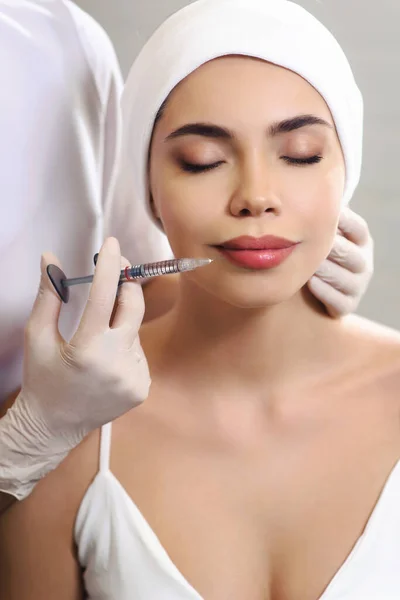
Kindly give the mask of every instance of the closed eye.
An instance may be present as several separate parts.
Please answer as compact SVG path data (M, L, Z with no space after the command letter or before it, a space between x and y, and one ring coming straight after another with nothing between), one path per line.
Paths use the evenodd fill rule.
M190 163L186 161L181 160L180 165L183 170L187 172L194 173L200 173L212 170L224 163L224 161L220 161L213 163L208 164Z
M323 158L322 156L318 155L314 155L314 156L303 158L298 158L286 156L282 156L281 158L287 162L289 164L299 166L306 165L310 165L320 163Z
M185 161L181 160L180 165L183 170L187 172L194 173L201 173L209 171L215 169L225 162L223 161L218 161L214 163L200 164L202 163L192 163ZM284 156L280 157L287 163L292 165L299 166L317 164L324 158L319 155L314 155L314 156L302 158Z

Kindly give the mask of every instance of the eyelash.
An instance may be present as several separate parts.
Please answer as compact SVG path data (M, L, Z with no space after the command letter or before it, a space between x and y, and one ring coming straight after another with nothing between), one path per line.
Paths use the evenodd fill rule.
M320 163L323 158L323 157L319 155L315 155L310 157L304 158L295 158L286 156L280 157L284 160L289 164L297 166L300 166L316 164Z
M198 164L190 163L185 161L181 161L180 163L183 170L187 172L194 173L200 173L212 170L221 165L225 161L219 161L215 163L203 165L202 164Z
M181 168L185 171L191 173L203 173L214 169L221 165L225 161L219 161L215 163L203 165L199 164L190 163L185 161L181 161ZM304 166L308 165L317 164L324 158L319 155L309 157L305 158L296 158L285 156L280 157L290 165L299 166Z

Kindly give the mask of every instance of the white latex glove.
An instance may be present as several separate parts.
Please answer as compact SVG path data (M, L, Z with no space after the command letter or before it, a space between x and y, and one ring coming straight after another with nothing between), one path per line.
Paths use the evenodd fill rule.
M355 311L368 286L373 273L373 242L366 221L360 216L346 207L341 214L338 227L338 232L331 253L308 283L309 288L316 298L322 302L331 317L340 317Z
M42 262L42 274L39 292L26 331L24 375L22 389L13 406L0 421L0 490L21 499L29 495L36 483L54 469L75 446L91 431L120 416L145 400L149 392L150 378L147 363L139 342L138 331L143 317L144 305L141 286L132 282L121 286L114 319L110 328L110 320L114 306L120 271L129 262L121 258L119 244L115 238L108 238L99 255L89 299L77 331L69 344L62 338L58 329L58 319L61 303L47 276L46 267L49 263L57 264L57 259L49 254L44 255Z

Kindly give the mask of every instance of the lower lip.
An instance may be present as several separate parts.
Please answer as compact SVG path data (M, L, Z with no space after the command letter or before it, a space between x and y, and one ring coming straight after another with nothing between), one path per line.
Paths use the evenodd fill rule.
M262 270L271 269L278 266L284 262L294 250L297 244L295 244L289 247L280 249L247 250L226 249L222 247L218 248L219 252L235 265L254 270Z

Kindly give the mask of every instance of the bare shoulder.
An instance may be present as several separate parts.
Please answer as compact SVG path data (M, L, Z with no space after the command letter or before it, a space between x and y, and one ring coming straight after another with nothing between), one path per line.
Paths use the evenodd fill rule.
M350 315L342 320L343 322L344 330L351 340L367 348L374 348L382 350L391 350L394 352L400 352L400 331L357 315Z
M30 496L23 501L15 503L0 519L0 591L8 598L22 600L37 600L52 597L62 600L80 600L83 596L83 590L78 562L75 555L74 526L79 507L86 492L97 471L99 439L99 432L95 432L87 438L51 473L37 485Z
M377 384L382 394L391 396L400 403L400 332L394 329L359 316L353 315L343 319L343 341L351 353L357 357L357 361L360 366L360 374L372 385Z

